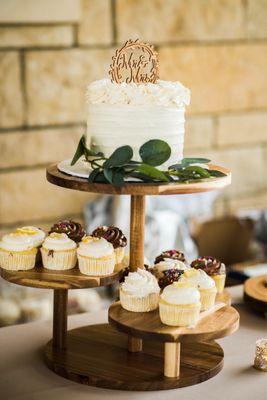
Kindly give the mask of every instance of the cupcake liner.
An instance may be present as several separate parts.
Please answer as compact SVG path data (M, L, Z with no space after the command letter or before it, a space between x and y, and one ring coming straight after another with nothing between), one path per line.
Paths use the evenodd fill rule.
M158 308L159 298L159 294L157 293L151 293L144 297L137 297L130 295L121 289L120 290L120 296L121 306L125 309L129 311L136 312L148 312L154 310Z
M115 254L113 253L112 255L99 258L90 258L92 257L83 256L78 254L78 263L81 274L82 273L86 275L95 276L101 276L108 275L112 273L113 273L115 265Z
M119 247L115 249L114 249L116 261L116 265L117 264L121 263L124 257L125 249L124 247Z
M0 251L0 264L1 268L8 270L13 270L17 271L22 270L28 270L34 268L35 264L37 250L35 248L30 251L20 252L5 251L1 250Z
M168 304L164 302L160 301L159 304L159 312L160 318L162 323L171 326L186 326L195 325L199 318L200 310L201 306L200 302L194 304L186 305L178 305Z
M212 287L214 288L199 290L200 294L201 310L202 311L206 310L214 306L216 297L217 291L216 287Z
M68 270L74 268L77 262L76 248L70 250L62 251L53 251L43 248L41 248L41 252L43 265L44 268L52 270Z
M211 275L211 277L214 281L217 289L217 293L219 294L223 292L225 286L226 274L219 274L215 275Z

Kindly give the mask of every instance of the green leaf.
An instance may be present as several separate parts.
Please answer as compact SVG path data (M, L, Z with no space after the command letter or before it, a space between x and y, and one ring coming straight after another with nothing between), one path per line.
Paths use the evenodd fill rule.
M138 167L137 172L138 172L151 178L154 180L160 181L167 182L169 181L168 177L161 171L148 164L143 163Z
M147 142L140 147L139 152L140 156L144 163L153 166L158 166L162 164L168 160L171 154L171 149L169 145L164 141L156 139L154 139Z
M98 169L94 169L89 175L88 180L91 184L91 182L95 182L95 180L97 176L101 172L100 168L96 168Z
M185 168L184 172L188 172L186 171L192 172L193 176L195 174L200 176L202 178L209 178L210 176L209 170L201 167L199 166L189 166Z
M124 176L121 172L117 171L114 171L113 179L113 183L114 185L119 187L123 186L125 182L124 181Z
M104 168L103 172L105 177L106 178L108 182L112 184L113 182L113 173L112 169Z
M181 164L185 166L187 165L196 164L194 163L203 164L201 163L205 164L210 163L208 162L212 161L206 158L201 158L196 157L192 158L184 158L181 160Z
M84 136L82 136L79 141L78 145L72 160L71 163L71 165L77 164L76 163L80 158L80 157L84 155L84 140L85 140Z
M110 184L114 184L116 186L123 186L124 184L124 178L123 169L119 169L115 168L112 169L104 168L103 172L105 177Z
M210 175L213 177L221 177L228 176L222 172L218 170L209 170Z
M170 166L169 165L168 170L175 170L173 171L177 170L180 170L185 168L185 165L179 164L175 164Z
M123 165L129 163L131 159L133 156L133 151L131 147L127 145L120 147L114 151L111 155L105 162L103 165L105 168L118 167Z

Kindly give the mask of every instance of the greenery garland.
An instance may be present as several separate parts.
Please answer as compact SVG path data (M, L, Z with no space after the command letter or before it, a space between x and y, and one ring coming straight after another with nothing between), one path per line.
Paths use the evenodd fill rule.
M178 182L182 183L199 180L208 179L215 177L222 177L226 175L220 171L214 169L210 169L204 164L209 164L210 160L205 158L183 158L179 163L169 166L167 170L162 171L157 168L168 160L171 154L171 148L165 141L156 139L150 140L142 145L139 150L139 154L142 161L133 161L133 149L128 145L117 148L107 159L102 152L96 152L86 147L86 141L84 136L82 136L79 143L71 163L73 165L83 156L90 165L92 169L88 178L88 182L109 183L118 186L124 186L126 178L137 178L143 182L147 183L160 182ZM195 164L203 164L202 166Z

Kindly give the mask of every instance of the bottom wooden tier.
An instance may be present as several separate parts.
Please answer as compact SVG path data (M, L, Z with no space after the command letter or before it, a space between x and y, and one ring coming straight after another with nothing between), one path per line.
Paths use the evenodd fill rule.
M215 341L207 343L196 342L183 345L181 349L181 369L179 378L166 378L163 374L163 356L164 344L153 341L145 341L143 351L138 353L129 353L127 349L127 335L118 332L107 324L93 325L72 330L67 333L67 347L64 351L52 347L52 341L48 342L45 349L45 359L49 368L59 375L73 381L87 385L105 388L136 391L141 390L160 390L173 389L193 385L209 379L217 374L223 368L223 350Z

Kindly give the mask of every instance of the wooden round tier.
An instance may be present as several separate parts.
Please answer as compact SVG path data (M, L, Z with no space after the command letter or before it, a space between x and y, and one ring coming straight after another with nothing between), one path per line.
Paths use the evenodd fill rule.
M64 271L48 270L41 266L37 266L33 269L24 271L11 271L0 268L0 273L3 279L15 284L37 288L52 289L76 289L91 288L113 284L119 280L121 272L115 272L112 274L104 276L88 276L80 273L78 267L72 268L74 269Z
M83 327L68 331L67 336L66 349L59 349L53 346L52 340L47 344L45 350L45 359L49 368L59 375L70 380L87 385L105 388L136 391L162 390L173 389L196 384L209 379L217 374L223 368L223 349L213 341L206 343L195 342L181 347L181 362L179 379L165 377L163 373L164 347L162 343L151 341L145 341L143 351L138 353L130 353L127 349L127 336L117 331L106 324Z
M262 276L251 278L245 281L244 288L244 301L249 307L255 311L264 314L267 318L267 286L266 281L267 277L266 276Z
M84 178L80 178L65 174L59 171L56 163L47 168L47 180L51 183L66 188L94 193L110 194L117 195L169 195L186 194L209 191L223 188L231 183L231 174L229 170L225 168L213 165L209 167L215 168L225 173L226 177L216 178L212 178L205 180L196 182L186 183L139 183L137 182L127 183L122 187L117 187L110 184L100 183L90 183Z
M197 324L194 328L180 327L173 327L165 325L161 322L158 309L154 311L141 313L136 313L128 311L122 308L120 302L116 302L109 307L109 323L117 329L129 335L139 338L159 341L164 342L172 342L189 343L196 341L203 342L227 336L236 331L239 326L239 314L233 307L225 305L224 307L208 315L197 323Z

